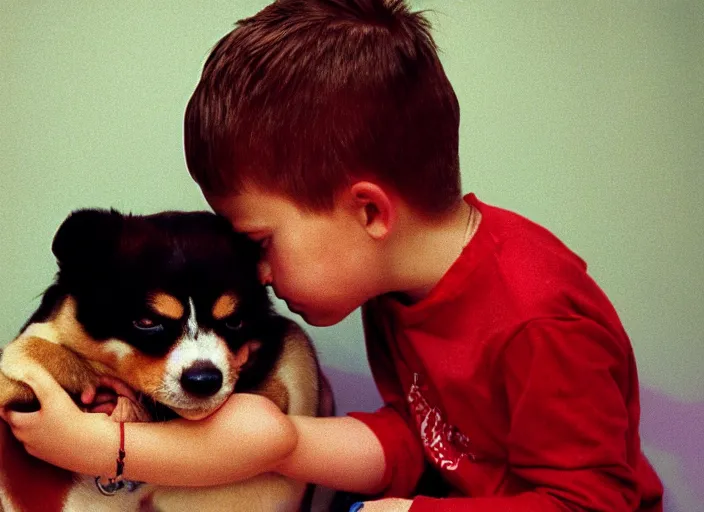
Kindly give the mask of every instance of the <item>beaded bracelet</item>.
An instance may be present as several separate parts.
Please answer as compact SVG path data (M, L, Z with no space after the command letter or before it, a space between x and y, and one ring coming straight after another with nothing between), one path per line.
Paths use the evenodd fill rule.
M104 485L101 482L101 477L99 476L95 478L96 485L101 494L108 496L114 496L119 490L123 488L125 484L122 478L124 467L125 454L124 439L124 422L119 422L120 438L120 444L116 461L116 473L114 478L108 478L108 483Z

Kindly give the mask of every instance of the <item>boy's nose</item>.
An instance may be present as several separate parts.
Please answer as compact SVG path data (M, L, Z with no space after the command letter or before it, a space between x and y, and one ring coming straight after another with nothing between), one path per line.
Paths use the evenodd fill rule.
M259 277L260 282L265 286L271 285L273 281L272 276L271 267L267 261L260 262L258 267Z

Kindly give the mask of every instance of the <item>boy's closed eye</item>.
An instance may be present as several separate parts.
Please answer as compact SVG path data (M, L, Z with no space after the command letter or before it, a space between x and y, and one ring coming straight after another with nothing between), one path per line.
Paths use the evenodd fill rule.
M260 246L261 249L266 249L270 245L271 235L264 233L246 233L247 237L252 241Z

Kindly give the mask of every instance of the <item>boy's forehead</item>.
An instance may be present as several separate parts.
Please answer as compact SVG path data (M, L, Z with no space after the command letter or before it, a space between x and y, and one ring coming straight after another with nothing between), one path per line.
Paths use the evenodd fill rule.
M240 193L216 197L210 196L206 198L208 202L215 211L228 218L236 229L252 229L270 223L277 216L290 207L284 199L274 195L254 190L247 190Z

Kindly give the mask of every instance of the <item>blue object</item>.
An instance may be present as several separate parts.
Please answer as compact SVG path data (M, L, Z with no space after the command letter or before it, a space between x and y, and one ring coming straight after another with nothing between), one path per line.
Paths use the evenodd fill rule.
M349 512L357 512L363 508L364 507L364 503L362 502L356 502L350 507Z

